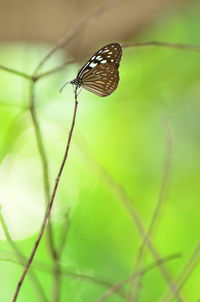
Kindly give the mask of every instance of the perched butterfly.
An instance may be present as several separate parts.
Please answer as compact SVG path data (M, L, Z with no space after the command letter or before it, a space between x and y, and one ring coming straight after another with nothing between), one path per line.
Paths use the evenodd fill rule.
M119 43L112 43L105 46L96 52L85 64L80 70L77 75L77 77L73 80L64 84L64 86L59 91L62 92L63 88L69 83L73 85L77 88L83 87L89 91L99 96L104 97L109 95L114 92L118 85L119 79L119 72L118 70L122 54L122 49Z

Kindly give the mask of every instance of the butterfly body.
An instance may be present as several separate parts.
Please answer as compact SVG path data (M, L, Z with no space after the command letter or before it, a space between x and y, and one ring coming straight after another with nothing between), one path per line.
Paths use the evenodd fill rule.
M76 86L76 88L80 88L82 83L81 79L77 78L75 78L75 79L69 82L71 84Z
M118 70L122 54L122 49L120 43L112 43L105 46L96 52L85 64L80 70L77 75L75 79L69 82L69 83L73 85L77 88L83 87L89 91L94 93L99 96L104 97L109 95L117 88L119 80L119 72Z

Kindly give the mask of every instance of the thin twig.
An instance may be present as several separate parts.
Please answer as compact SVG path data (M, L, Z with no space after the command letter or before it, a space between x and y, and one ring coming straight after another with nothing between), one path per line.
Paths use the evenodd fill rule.
M35 80L38 80L42 78L47 76L52 75L57 72L58 72L64 68L65 67L69 65L77 62L77 60L75 59L71 59L73 60L69 60L63 63L59 66L58 66L55 68L49 70L45 72L39 74L35 76L34 77Z
M65 222L62 228L61 232L61 236L60 241L58 245L57 252L56 262L54 266L54 280L52 290L51 301L54 302L59 302L60 298L60 293L62 277L62 270L61 261L63 250L65 246L69 229L70 224L69 217L69 210L66 215L64 215Z
M164 126L166 142L166 152L165 150L166 155L164 160L163 169L163 174L160 189L158 200L152 217L150 223L147 233L148 238L151 238L157 221L159 217L165 201L167 200L169 188L169 184L171 172L172 163L173 143L173 136L171 128L169 124L169 120L165 120L164 122ZM143 261L145 255L146 239L144 239L140 248L139 251L135 266L135 271L138 271L142 267ZM135 283L135 277L134 279L134 284L132 284L131 283L131 287L130 294L133 290L133 286L136 282L136 284L140 284L140 277L138 274L138 279ZM134 295L136 301L137 297L139 292L139 287L137 286L136 285Z
M16 254L18 260L21 265L24 265L24 256L19 249L15 243L12 239L5 221L1 212L1 209L0 211L0 222L5 235L8 242L13 250ZM48 300L45 294L37 277L34 272L30 270L28 275L30 279L38 294L38 298L42 301L44 302L48 302Z
M37 74L37 73L44 63L59 49L64 47L72 40L77 36L79 32L80 32L84 29L91 19L92 19L104 13L110 7L111 7L118 2L122 0L110 0L108 1L97 9L82 21L74 28L61 38L59 39L57 43L45 56L40 62L36 68L33 74L35 77Z
M29 108L33 125L35 133L36 140L40 157L42 166L42 171L44 188L45 200L47 206L50 201L50 197L49 178L49 174L48 163L46 154L44 146L41 132L39 122L38 123L35 107L35 92L34 94L35 86L35 82L31 81L30 83ZM50 254L54 261L56 258L56 251L54 245L53 235L52 231L51 220L49 219L47 226L48 229L47 234L48 245Z
M78 102L77 99L77 89L75 89L75 103L73 117L71 127L69 133L67 144L63 160L62 161L61 166L58 173L53 190L51 197L50 203L48 205L47 209L42 226L38 237L27 263L25 268L19 281L15 292L13 297L12 302L15 302L18 296L21 287L25 277L30 267L37 249L43 235L46 225L48 221L56 194L60 179L65 163L67 159L72 136L75 123Z
M1 69L8 72L21 77L25 78L29 80L31 80L31 76L27 74L20 71L15 70L11 68L1 65L0 64L0 69Z
M122 44L122 47L125 48L143 47L154 46L162 47L166 48L170 48L184 50L188 50L195 51L199 52L200 50L200 46L198 45L194 45L178 43L172 43L157 41L149 41L145 42L139 42L127 44Z
M60 293L61 285L61 267L58 260L57 259L54 265L53 273L53 277L54 276L52 289L51 300L53 302L58 302L60 301L60 297L61 291Z
M153 263L152 263L144 268L134 273L123 281L117 283L109 289L99 298L94 302L102 302L109 298L112 294L116 293L121 287L129 282L135 278L139 275L143 275L148 272L164 263L178 258L179 257L181 257L181 254L174 254L160 259L158 259Z

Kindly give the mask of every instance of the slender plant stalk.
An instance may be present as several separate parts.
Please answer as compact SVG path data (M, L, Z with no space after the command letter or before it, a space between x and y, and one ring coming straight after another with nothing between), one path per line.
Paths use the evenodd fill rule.
M8 72L18 76L22 77L26 79L31 80L31 76L27 74L13 69L2 65L0 65L0 69L1 69Z
M18 283L16 290L13 297L12 302L16 302L21 287L23 283L25 277L30 267L38 247L43 235L46 225L48 221L56 194L60 179L65 163L67 159L72 136L76 118L77 108L78 104L77 97L77 89L75 89L75 103L73 117L71 127L69 133L67 144L63 160L62 161L57 177L55 183L51 197L50 203L48 205L47 209L42 226L37 239L34 246L25 268Z
M65 222L62 228L60 241L58 245L57 252L57 257L56 262L54 266L54 281L52 290L51 301L54 302L59 302L60 300L61 287L62 277L62 270L61 260L63 251L66 244L67 237L70 224L69 217L69 210L65 216L64 215Z
M68 213L64 216L65 222L60 233L61 238L57 248L57 258L54 267L53 272L54 280L52 290L51 301L54 302L59 302L60 300L61 289L63 273L63 269L61 263L62 255L64 248L65 247L68 234L69 227L70 225L69 216L69 212L66 212Z
M121 287L128 283L139 275L143 275L148 272L166 262L176 259L182 256L179 254L175 254L159 259L153 263L152 263L144 268L134 273L123 281L119 282L114 285L109 289L99 298L94 302L102 302L109 298L112 294L116 293Z
M170 178L171 172L172 163L173 143L173 136L171 128L169 124L169 120L165 120L164 122L164 126L166 142L166 152L165 150L166 155L164 160L164 164L163 173L160 189L158 200L150 222L150 224L147 232L147 236L148 238L152 238L153 231L155 230L156 222L157 222L164 204L167 199L168 195ZM141 268L143 264L144 256L145 258L146 239L144 238L137 257L135 267L135 271L139 271ZM139 291L140 286L133 286L136 284L140 284L141 282L140 277L143 277L138 275L137 279L136 281L134 277L134 281L131 285L130 293L134 294L134 298L137 302ZM135 292L133 291L135 288Z
M172 43L157 41L148 41L146 42L139 42L127 44L122 44L122 47L125 48L145 47L157 46L159 47L168 48L184 50L196 51L199 52L200 50L200 45L194 45L179 43Z
M18 260L21 265L24 265L24 256L19 249L15 243L12 239L8 230L6 223L0 209L0 222L2 226L4 233L8 242L15 253ZM35 289L38 294L38 298L43 302L48 302L48 300L37 277L34 272L30 270L28 275Z
M73 60L69 60L65 62L59 66L56 67L45 72L37 74L39 75L34 76L34 79L37 80L42 79L40 78L46 77L50 75L52 75L60 71L65 67L72 64L77 62L77 60L75 59L71 59Z
M60 301L61 287L61 276L62 278L61 270L62 272L61 267L58 260L57 260L54 266L53 273L54 279L52 289L51 301L54 302L58 302Z
M31 81L30 84L30 95L29 108L34 129L35 133L36 140L38 148L42 166L43 181L46 206L50 201L50 196L49 179L49 175L47 158L44 146L41 132L38 120L37 121L37 116L35 108L35 95L34 91L35 87L35 82ZM56 260L56 251L53 238L52 228L51 224L51 220L49 219L47 226L48 231L47 232L47 241L49 249L50 255L52 256L53 260Z

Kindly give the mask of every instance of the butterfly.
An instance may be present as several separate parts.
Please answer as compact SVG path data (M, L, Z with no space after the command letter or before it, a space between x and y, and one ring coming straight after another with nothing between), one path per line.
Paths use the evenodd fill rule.
M104 97L109 95L114 92L118 85L119 79L119 72L118 70L122 54L122 46L118 43L112 43L103 47L96 52L83 66L79 71L76 78L73 80L64 84L64 85L60 90L61 93L63 89L68 83L73 84L76 88L84 88L93 93L99 96Z

